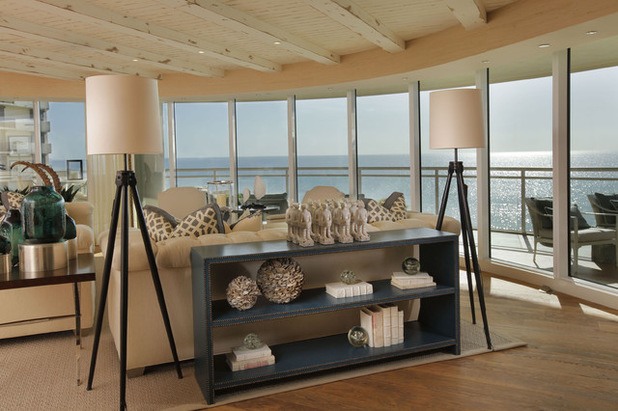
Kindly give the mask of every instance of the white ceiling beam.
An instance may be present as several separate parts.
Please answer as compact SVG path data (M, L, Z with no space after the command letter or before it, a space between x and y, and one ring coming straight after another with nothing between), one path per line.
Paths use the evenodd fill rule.
M405 41L385 26L377 19L363 9L351 0L305 0L309 5L357 33L367 40L377 45L387 51L393 53L405 50Z
M176 71L200 76L215 77L222 77L224 73L222 70L209 68L198 64L183 61L176 59L161 58L160 55L105 41L29 22L6 15L0 18L0 32L5 31L11 34L72 48L77 48L89 53L93 51L118 59L123 59L131 62L136 65L144 65L166 70ZM140 62L133 62L136 58Z
M480 0L443 0L451 12L459 22L463 25L465 29L473 29L485 25L487 21L486 9Z
M10 44L5 41L0 43L0 51L32 59L31 61L35 61L39 63L44 63L40 60L62 63L77 70L88 70L88 72L93 72L103 74L118 73L134 75L138 75L142 77L155 78L159 78L161 73L150 72L138 69L134 67L128 67L115 64L111 65L98 63L92 59L87 59L70 56L60 53L28 47L24 47L14 44Z
M278 27L258 19L251 15L236 9L216 0L157 0L173 8L235 31L246 33L253 38L264 42L287 50L303 57L320 63L331 64L336 64L340 62L340 56L333 52L323 48Z
M196 54L200 51L204 55L218 60L259 71L272 72L281 70L281 65L259 57L239 49L235 50L212 43L207 40L199 38L188 38L186 34L122 14L111 11L81 0L40 0L36 1L28 0L34 7L54 14L58 16L76 21L94 24L116 32L138 37L157 44L162 43L174 48Z
M64 80L79 80L83 78L83 74L77 73L72 74L70 70L56 68L50 65L49 61L32 59L26 56L17 56L11 53L0 51L0 70L16 73L34 75L39 77L41 76Z

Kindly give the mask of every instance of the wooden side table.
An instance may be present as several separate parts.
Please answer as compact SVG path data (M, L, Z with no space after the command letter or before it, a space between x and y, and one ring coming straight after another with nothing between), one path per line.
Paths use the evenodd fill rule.
M52 317L57 318L75 317L75 323L76 346L77 350L76 358L77 380L77 385L81 384L80 373L81 329L81 318L80 301L79 282L95 281L95 263L93 254L79 254L77 259L69 260L67 267L51 271L37 272L22 272L15 266L10 273L0 274L0 290L3 290L72 283L73 285L75 310L74 314L70 314ZM0 327L36 320L45 319L43 318L32 318L32 319L16 321L7 323L1 323Z

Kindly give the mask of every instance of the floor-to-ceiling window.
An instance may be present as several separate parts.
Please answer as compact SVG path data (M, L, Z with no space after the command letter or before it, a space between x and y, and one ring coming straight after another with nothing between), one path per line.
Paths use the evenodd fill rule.
M409 106L407 93L357 96L357 142L358 164L358 192L369 198L378 200L386 198L394 191L402 192L406 199L406 204L410 204Z
M253 195L255 177L260 176L265 185L267 193L280 194L287 192L288 182L287 107L287 101L265 101L261 102L236 102L238 191L241 196L247 188Z
M176 168L176 186L199 186L206 187L209 181L222 180L230 180L228 109L227 103L215 102L203 102L199 103L175 103Z
M552 229L552 77L543 77L512 81L496 82L494 74L490 69L489 107L490 117L490 202L491 258L548 271L553 270Z
M349 192L348 159L348 146L347 101L345 97L333 98L297 100L296 105L297 133L298 196L300 201L308 190L317 185L325 185L334 186L346 194Z
M610 242L616 240L618 205L618 115L618 66L579 70L581 56L586 50L576 48L572 52L571 97L570 194L573 213L579 210L583 219L571 218L571 242L581 246L577 251L573 248L571 255L571 276L618 288L618 268L616 268L616 244ZM590 240L599 242L593 245L588 245ZM589 238L593 233L597 238Z

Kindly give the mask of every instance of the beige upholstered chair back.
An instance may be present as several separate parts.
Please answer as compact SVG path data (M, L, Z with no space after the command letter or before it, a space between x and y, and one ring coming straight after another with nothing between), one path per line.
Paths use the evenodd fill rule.
M329 199L340 200L344 198L346 195L335 187L331 186L316 186L306 192L301 203L305 204L311 201L321 201Z
M172 215L177 218L183 218L192 212L206 205L206 193L195 187L173 187L157 194L158 206Z

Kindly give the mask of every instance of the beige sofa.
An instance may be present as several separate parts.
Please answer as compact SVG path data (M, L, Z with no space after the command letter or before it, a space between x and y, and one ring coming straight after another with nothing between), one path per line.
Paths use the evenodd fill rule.
M287 225L283 222L268 222L262 230L233 232L226 234L208 234L197 238L181 237L153 243L153 248L180 360L192 359L194 355L192 287L190 259L190 248L202 245L284 240L287 234ZM138 375L148 366L171 362L172 357L158 305L140 232L135 228L130 234L128 331L127 336L127 369L130 375ZM370 280L389 272L400 270L402 258L410 255L410 250L393 249L368 252L363 260L342 257L338 260L329 258L329 273L319 267L302 266L305 272L305 288L323 287L325 282L332 281L332 273L352 268L363 279ZM308 338L306 323L300 328L292 318L286 322L260 323L258 330L255 325L236 327L234 331L227 329L216 329L217 336L214 349L217 353L228 352L230 347L239 344L238 336L257 331L264 340L270 344L297 339ZM119 241L116 241L107 304L109 326L115 343L118 349L120 334L120 262ZM420 227L435 227L436 215L409 212L407 218L396 222L378 222L371 225L369 231L387 230ZM350 316L357 319L359 313L355 312L332 313L312 318L319 327L314 327L310 334L315 336L317 328L324 336L342 331L337 328L348 325ZM447 216L443 226L445 231L459 233L460 226L458 221ZM259 264L239 265L237 275L255 273ZM216 299L224 299L227 280L214 285ZM106 251L107 239L104 233L100 238L101 249Z
M55 317L75 314L75 310L72 284L61 284L28 288L4 290L0 290L0 325L0 339L75 329L75 321L74 317L59 318ZM91 227L93 207L89 202L76 202L67 207L67 213L77 222L77 237L78 253L89 253L93 251L94 241L94 235ZM93 306L95 286L94 282L86 282L80 284L81 325L83 329L92 327L93 321Z

